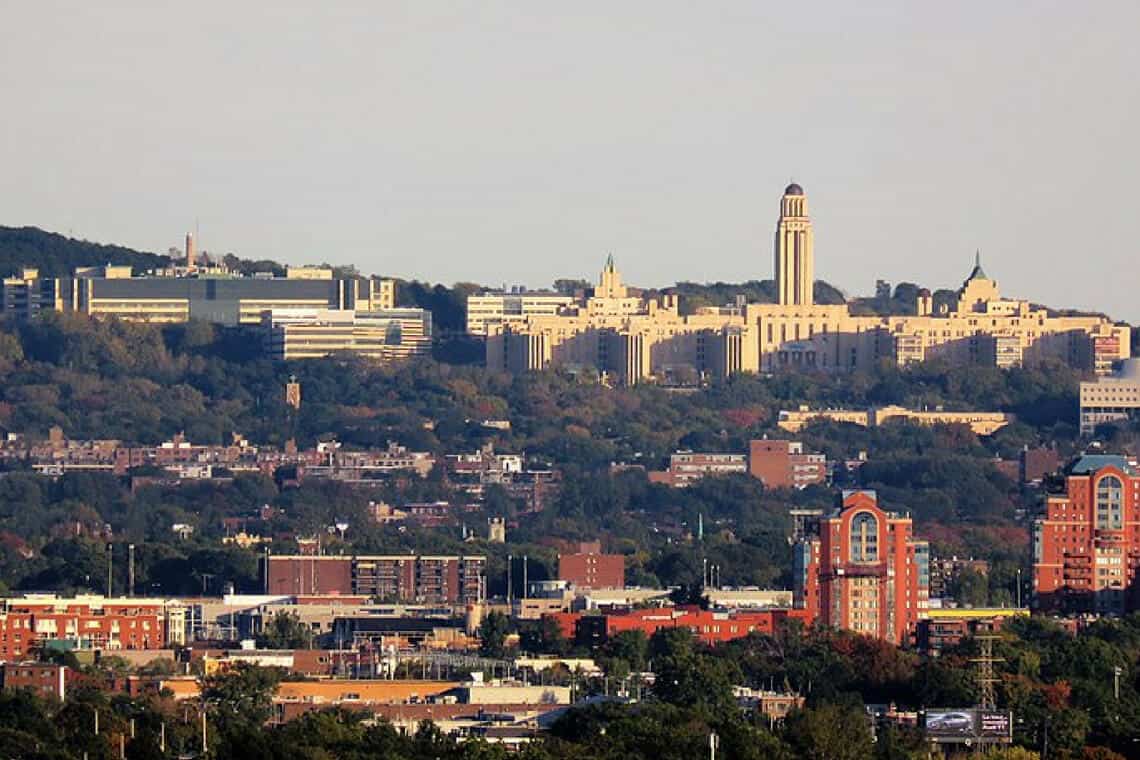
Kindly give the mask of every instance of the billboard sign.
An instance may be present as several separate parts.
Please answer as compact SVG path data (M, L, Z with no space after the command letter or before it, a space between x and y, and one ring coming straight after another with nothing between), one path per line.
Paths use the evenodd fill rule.
M927 709L925 716L925 732L928 739L940 743L1009 742L1012 737L1012 713L968 708L962 709Z

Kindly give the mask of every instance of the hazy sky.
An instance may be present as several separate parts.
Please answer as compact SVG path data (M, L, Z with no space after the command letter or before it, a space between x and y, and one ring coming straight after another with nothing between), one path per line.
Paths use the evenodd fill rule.
M254 258L356 264L362 271L441 281L547 285L556 277L595 277L610 250L631 284L771 278L771 239L782 189L792 177L805 187L816 227L816 275L853 293L870 293L875 277L955 288L969 271L975 247L1005 293L1057 305L1104 309L1117 317L1140 321L1137 186L1140 176L1140 2L719 2L286 2L10 0L0 12L0 225L33 225L94 240L164 252L199 220L203 248Z

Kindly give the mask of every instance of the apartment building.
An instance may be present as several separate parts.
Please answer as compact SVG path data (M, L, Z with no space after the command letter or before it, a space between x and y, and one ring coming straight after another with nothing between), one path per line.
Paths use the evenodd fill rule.
M1085 454L1067 470L1064 493L1047 495L1044 515L1035 521L1033 530L1034 586L1036 604L1041 610L1121 614L1140 608L1140 595L1136 583L1140 559L1140 472L1136 460L1117 455Z
M53 594L30 594L22 596L0 599L0 661L24 659L41 648L45 642L67 640L79 649L130 650L154 649L185 643L185 606L180 602L161 599L109 598L93 596L60 597Z
M31 661L0 663L0 691L29 691L42 699L52 701L63 701L66 697L69 668L61 664Z
M386 601L473 603L481 601L485 595L485 574L486 558L482 556L429 556L403 555L379 556L270 555L266 575L266 593L278 595L347 595L371 597Z
M898 644L909 641L921 616L927 610L929 590L929 544L913 537L911 517L882 510L873 490L844 491L839 509L818 521L818 534L801 539L796 545L794 575L796 605L808 610L825 625L849 630Z

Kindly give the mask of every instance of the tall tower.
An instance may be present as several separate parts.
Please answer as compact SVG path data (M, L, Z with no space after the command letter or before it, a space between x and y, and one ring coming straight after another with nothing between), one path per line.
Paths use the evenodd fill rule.
M778 304L783 305L796 305L809 306L813 304L814 265L813 260L813 231L807 208L807 199L800 185L793 183L786 187L781 202L781 210L775 237L775 261L774 272Z
M187 233L185 237L185 252L186 266L191 267L195 266L197 257L194 237L193 233Z

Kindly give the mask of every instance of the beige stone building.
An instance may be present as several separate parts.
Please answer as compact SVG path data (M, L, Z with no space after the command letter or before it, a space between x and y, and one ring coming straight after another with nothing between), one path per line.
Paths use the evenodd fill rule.
M866 410L844 409L825 409L813 410L804 405L796 410L780 410L777 423L779 427L790 432L799 432L810 422L819 419L855 424L864 427L881 425L891 420L903 420L922 425L949 424L965 424L977 435L990 435L1014 421L1014 415L995 411L946 411L941 409L929 410L912 410L896 405L890 405Z
M1030 365L1052 358L1103 374L1129 355L1130 328L1099 316L1057 316L1026 301L1002 298L997 284L981 267L980 257L959 291L956 304L935 311L930 291L920 290L911 315L852 315L847 304L815 304L812 294L814 279L813 233L806 196L798 183L785 188L775 238L774 255L777 302L704 309L682 316L676 295L650 299L630 293L610 257L591 295L562 305L547 304L546 313L526 313L496 325L485 323L488 367L515 372L558 366L594 367L630 384L688 374L721 377L741 372L773 372L791 369L832 372L871 368L884 362L903 364L938 358L957 364L970 363L1002 367Z

